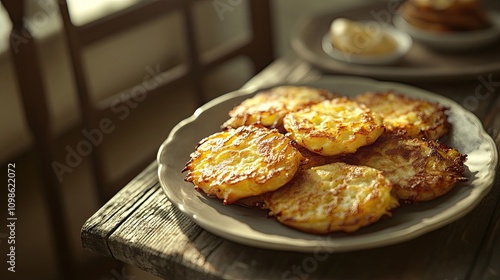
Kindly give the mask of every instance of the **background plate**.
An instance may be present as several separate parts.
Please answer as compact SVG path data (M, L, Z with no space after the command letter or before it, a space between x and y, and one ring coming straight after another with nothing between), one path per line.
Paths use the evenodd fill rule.
M433 49L444 51L475 51L483 47L488 46L498 41L500 36L500 14L497 12L490 12L489 15L492 25L490 28L475 31L450 33L446 34L440 33L434 33L415 28L400 16L395 16L392 23L399 29L410 35L415 40L420 42Z
M256 93L244 90L228 93L208 103L197 110L194 115L178 124L160 148L158 153L159 173L159 180L170 201L203 228L221 237L247 245L272 249L311 252L325 251L332 252L349 251L383 246L408 240L443 226L463 216L475 207L488 192L493 182L498 156L494 142L488 134L484 131L480 122L474 115L447 98L416 88L401 84L381 82L365 78L345 77L323 77L316 81L303 84L328 89L334 92L348 96L353 96L362 92L392 89L410 96L417 97L437 102L450 108L449 119L453 126L453 130L445 143L468 155L467 162L469 181L458 185L448 194L433 201L411 205L403 205L394 210L392 218L384 218L372 225L353 233L336 233L322 236L300 232L282 225L274 219L266 217L267 211L246 208L236 205L223 205L220 200L208 198L194 189L193 185L184 181L185 174L181 172L198 142L203 138L219 130L220 125L227 119L229 110L242 101Z
M360 65L346 63L333 58L322 49L322 38L328 31L333 20L340 17L363 21L374 21L385 24L390 23L398 15L393 11L398 8L393 5L399 1L378 1L368 5L339 12L330 12L308 16L301 18L293 28L291 36L291 44L294 51L303 59L326 72L336 74L347 74L387 80L402 81L432 81L453 80L460 77L474 79L480 74L500 72L500 41L486 47L470 52L441 52L433 50L415 40L411 49L397 64L386 66ZM500 1L486 2L494 8L500 9Z

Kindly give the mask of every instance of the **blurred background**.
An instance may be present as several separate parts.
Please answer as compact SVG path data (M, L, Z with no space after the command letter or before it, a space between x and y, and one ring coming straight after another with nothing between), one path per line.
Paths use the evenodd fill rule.
M189 52L185 42L186 31L183 27L183 16L181 12L170 12L132 26L126 31L113 34L97 41L81 50L82 61L87 79L87 88L91 100L122 99L114 108L119 118L113 122L113 130L104 134L98 145L103 154L105 173L112 178L117 178L131 170L136 162L152 162L157 150L175 124L192 114L200 103L192 86L178 86L154 97L154 102L149 102L150 95L142 95L132 100L127 99L126 91L134 85L143 83L163 70L173 68L189 61ZM59 5L56 0L25 0L25 22L34 38L47 105L49 130L54 148L54 161L65 165L59 168L61 210L57 218L67 228L68 244L66 254L75 264L72 279L157 279L147 273L131 267L126 267L126 272L116 268L113 263L107 265L108 259L82 249L79 231L85 222L104 203L103 196L96 192L93 164L89 155L80 155L80 160L72 166L68 166L68 154L80 148L79 144L90 139L85 133L71 56ZM62 235L53 226L47 200L45 182L39 163L39 155L35 149L37 140L30 131L13 61L13 54L9 47L12 24L4 6L0 6L0 163L5 175L8 163L16 163L16 274L6 272L7 228L0 229L1 265L0 279L61 279L61 264L56 254L55 243ZM192 14L199 51L209 51L219 45L248 36L251 23L248 0L200 0L192 4ZM351 7L369 0L306 1L296 0L270 0L270 28L272 59L290 53L289 38L292 27L299 17L306 14ZM203 102L239 88L254 75L256 70L247 58L239 57L217 67L203 78ZM68 0L67 9L74 25L83 26L127 9L141 0ZM123 186L123 182L108 185L104 192L109 198ZM2 186L2 201L7 202L7 190ZM28 105L36 108L35 100L24 100ZM7 208L7 203L1 203L2 208ZM137 174L139 167L129 177Z

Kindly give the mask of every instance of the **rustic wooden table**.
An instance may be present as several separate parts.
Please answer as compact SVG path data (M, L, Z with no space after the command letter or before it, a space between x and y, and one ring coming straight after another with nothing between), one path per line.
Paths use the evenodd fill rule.
M157 172L158 164L154 162L84 223L81 234L83 246L94 252L138 267L166 279L500 279L500 181L497 173L495 185L480 204L464 217L441 228L409 241L380 248L340 253L325 254L278 251L251 247L232 242L214 235L199 227L168 200L159 183ZM293 54L276 61L244 86L255 89L276 83L294 83L318 77L323 74ZM490 81L490 93L475 97L481 99L474 111L498 146L500 142L500 100L499 87L500 75L487 73L478 77ZM475 94L480 80L474 79L442 83L430 83L422 82L413 84L440 94L461 103Z

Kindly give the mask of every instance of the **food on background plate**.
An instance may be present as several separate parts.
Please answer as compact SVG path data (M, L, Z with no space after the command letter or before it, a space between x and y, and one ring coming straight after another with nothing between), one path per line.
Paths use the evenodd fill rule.
M440 33L463 32L485 29L491 27L492 25L480 0L409 0L401 5L401 15L408 23L417 28L432 32Z
M395 52L398 48L396 40L385 32L379 23L374 22L368 23L352 21L352 20L344 18L338 18L331 23L330 30L330 39L333 47L338 50L346 54L363 55L373 56L380 55L384 55Z
M281 223L305 232L324 234L336 231L352 232L377 221L384 215L391 215L390 210L398 206L398 201L391 193L392 187L391 183L380 171L370 167L349 165L341 162L337 162L300 171L291 183L275 191L264 195L265 204L270 210L270 215L275 217Z
M346 97L342 97L317 103L301 110L287 114L284 119L284 126L289 135L289 137L302 146L313 152L326 156L332 156L345 153L353 153L360 147L373 143L382 133L385 129L382 125L382 118L363 105L350 100Z
M450 128L450 124L447 120L446 112L447 108L432 102L411 98L407 96L393 92L388 91L386 92L368 92L357 96L354 100L365 105L372 110L382 116L386 131L393 133L405 134L411 137L423 137L435 140L447 134Z
M208 195L223 200L225 204L235 204L266 209L281 223L299 230L312 233L328 233L336 231L352 232L377 221L399 205L398 201L420 202L435 199L447 193L459 182L466 180L464 163L467 157L456 150L427 137L440 138L449 132L446 110L437 104L390 92L399 102L388 103L388 93L363 92L354 98L335 96L325 90L306 88L307 96L313 92L327 92L325 99L302 103L295 100L290 103L301 105L274 115L270 128L259 124L242 125L236 128L221 126L222 130L203 139L196 148L183 171L188 171L185 180ZM257 100L279 100L272 108L282 107L286 100L283 96L297 96L297 92L304 92L304 87L282 86L265 91L245 100L231 111L239 110L238 116L254 116L255 112L266 115ZM404 125L392 131L383 125L389 125L386 119L404 120ZM311 147L296 134L306 123L313 124L300 131L306 137L317 140ZM371 109L369 104L384 104L382 112L391 112L390 115L378 114L376 105ZM280 122L287 131L274 128ZM326 134L324 129L342 132ZM366 106L357 100L370 100ZM429 124L432 132L425 132ZM435 120L429 115L439 115ZM230 121L236 115L230 113ZM322 153L332 149L333 153Z

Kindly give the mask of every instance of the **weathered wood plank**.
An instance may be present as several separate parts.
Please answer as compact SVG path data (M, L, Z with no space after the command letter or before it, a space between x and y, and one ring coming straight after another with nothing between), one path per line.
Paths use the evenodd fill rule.
M476 263L471 274L470 279L482 279L486 280L493 279L500 279L500 174L497 169L497 174L494 186L492 192L495 193L491 196L497 199L496 203L493 209L496 209L492 217L488 228L487 233L484 237L483 242L480 248ZM489 114L485 118L485 125L487 130L495 141L498 148L500 145L500 95L496 94L496 102L492 102L492 107Z
M476 261L472 271L470 279L500 279L500 200L498 200L495 208L496 210L492 217L487 233L484 238ZM496 183L494 191L498 193L500 188L500 174L496 178Z
M213 245L222 242L219 238L207 233L197 226L186 216L170 203L164 194L158 182L155 184L149 197L142 202L141 207L137 209L109 236L108 245L114 257L124 262L135 265L154 274L170 279L208 279L216 273L204 258L204 254L210 254ZM198 239L198 242L193 242L192 239Z
M157 175L157 164L153 163L121 190L107 203L86 221L81 230L81 241L84 248L105 256L113 256L107 245L107 238L114 230L118 226L138 207L141 205L143 197L147 196L148 192L154 184L158 182Z
M318 77L321 73L313 68L312 66L296 57L295 55L290 54L282 58L277 60L260 73L249 80L242 88L256 90L274 85L276 84L295 83Z
M115 258L136 266L167 279L302 279L306 277L313 279L360 279L367 278L390 279L412 278L425 279L466 279L467 274L488 223L486 219L478 219L492 206L485 204L481 205L464 218L445 227L408 242L382 248L355 252L326 254L327 253L301 253L277 251L249 247L219 238L201 229L169 202L158 185L157 190L125 221L117 228L109 238L109 246Z

